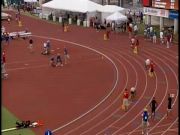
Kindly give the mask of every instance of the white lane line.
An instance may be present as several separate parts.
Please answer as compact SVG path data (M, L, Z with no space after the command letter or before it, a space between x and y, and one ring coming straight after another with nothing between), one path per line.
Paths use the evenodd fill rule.
M118 68L117 67L113 60L103 53L99 51L89 47L85 46L84 45L69 41L65 40L58 39L56 38L52 38L44 36L32 35L35 37L46 39L54 40L63 42L67 43L81 47L82 47L97 53L103 56L111 62L111 63L114 67L116 72L116 76L115 79L116 77L115 83L112 89L111 89L109 94L97 104L92 108L83 114L69 122L61 126L56 128L57 129L52 130L53 133L73 123L82 118L94 110L109 98L109 97L114 91L117 85L119 78L118 74L119 74Z

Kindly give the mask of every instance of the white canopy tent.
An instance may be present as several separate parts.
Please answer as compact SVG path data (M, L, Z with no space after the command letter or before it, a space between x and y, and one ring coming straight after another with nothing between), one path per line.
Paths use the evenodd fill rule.
M4 20L12 17L10 16L12 15L6 14L8 13L1 12L1 19Z
M97 11L97 10L102 8L102 5L96 3L89 0L55 0L48 2L42 5L43 8L47 8L59 10L63 10L67 11L78 12L84 13Z
M121 12L125 11L125 9L121 7L114 5L106 5L102 6L99 10L100 12L111 13L117 12Z
M119 12L116 12L112 14L106 18L107 22L111 22L115 21L115 27L117 27L117 28L121 26L122 26L122 24L126 23L126 29L127 27L127 23L128 19L127 16L126 16Z
M116 12L112 14L105 19L108 21L127 21L128 20L127 16L124 15L118 12Z
M35 0L24 0L24 2L31 3L35 3L39 1Z
M125 8L120 7L115 5L104 5L103 7L98 10L101 12L101 21L105 21L103 20L105 19L112 14L112 13L117 12L125 13Z

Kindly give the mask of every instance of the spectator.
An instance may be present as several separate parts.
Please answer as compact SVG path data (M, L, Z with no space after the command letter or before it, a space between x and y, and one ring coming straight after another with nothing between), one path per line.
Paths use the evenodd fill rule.
M111 25L112 29L112 31L115 31L115 21L112 21Z
M171 30L170 35L170 43L172 46L173 38L173 32Z
M150 38L152 42L153 36L153 27L151 25L149 29L150 29Z
M140 12L140 23L143 23L143 14L144 13Z
M147 39L151 39L150 34L150 27L147 27Z
M170 34L167 34L167 39L166 44L168 49L170 46L170 37L171 39Z
M128 30L129 34L129 38L131 38L132 34L132 25L133 24L129 23Z
M163 44L164 44L164 34L162 30L160 32L160 43Z
M104 25L106 28L107 23L106 19L104 19Z
M147 28L145 28L144 31L144 38L146 41L147 37Z
M157 35L155 30L154 29L153 36L153 43L156 44Z
M134 26L134 35L136 36L138 32L138 28L136 23Z

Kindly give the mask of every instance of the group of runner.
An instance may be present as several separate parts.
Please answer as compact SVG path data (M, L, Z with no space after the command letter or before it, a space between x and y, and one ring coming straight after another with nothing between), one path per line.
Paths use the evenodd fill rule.
M156 110L158 106L158 103L154 96L149 105L150 111L151 109L151 113L149 116L148 110L148 106L144 108L142 115L142 134L146 134L146 135L148 134L149 118L152 118L150 119L155 120L156 116ZM135 87L131 87L130 91L130 95L129 96L129 92L127 88L124 90L123 97L123 101L121 106L121 110L122 109L126 112L127 112L130 104L130 100L132 102L135 100L136 96L137 92L136 94L136 89ZM167 119L168 117L171 113L173 103L172 105L172 103L174 96L174 94L168 94L167 112L166 117Z
M151 111L151 115L149 115L147 107L143 110L142 119L142 125L143 129L142 133L145 134L147 134L148 130L147 129L149 122L149 120L150 116L153 120L155 118L155 114L158 103L155 98L154 96L150 104ZM63 57L59 52L55 55L53 55L50 59L50 66L54 67L63 66L63 65L68 63L68 59L70 58L68 51L66 47L64 47L63 53ZM136 98L136 89L135 87L131 87L130 91L130 95L129 95L128 89L126 88L123 94L123 101L122 108L125 112L128 111L129 103L130 99L133 102ZM133 50L133 52L137 54L138 52L139 41L137 37L136 36L132 36L132 29L133 28L129 27L129 33L130 37L131 47ZM153 77L154 75L154 69L155 65L153 61L149 59L148 58L145 62L145 69L148 70L148 73L150 77ZM51 53L51 47L49 39L48 41L43 44L43 50L41 54L46 55L52 54ZM168 117L172 107L172 102L173 96L172 94L168 94L168 98L167 115ZM2 55L2 60L1 62L3 77L5 77L5 61L6 63L5 56L5 52L3 52ZM29 41L29 48L30 52L34 52L33 47L34 40L33 42L32 37ZM110 32L108 29L106 32L106 38L109 39L109 36ZM18 125L16 126L26 126L26 124L15 123ZM67 29L66 26L63 26L63 31L65 31L66 33ZM153 42L156 43L156 38L155 39L154 37ZM27 124L31 124L29 122L29 120ZM162 36L161 34L160 37ZM154 36L156 36L155 34ZM150 35L151 37L151 34Z
M63 52L64 54L62 57L61 53L58 52L57 54L52 56L50 59L50 66L55 67L61 66L62 68L63 65L68 63L68 59L70 59L70 57L68 51L66 47L65 46L63 51L65 52Z

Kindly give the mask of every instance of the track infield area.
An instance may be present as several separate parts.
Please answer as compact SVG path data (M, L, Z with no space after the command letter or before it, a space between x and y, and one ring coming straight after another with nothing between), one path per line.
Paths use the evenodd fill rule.
M135 55L132 51L129 44L130 42L127 33L111 33L110 40L104 42L103 37L104 31L97 32L92 28L85 28L71 25L68 32L63 32L60 24L53 24L46 21L22 15L22 27L18 26L14 18L9 25L7 22L1 22L8 32L23 31L26 27L33 34L32 38L34 42L34 52L30 53L28 49L29 39L15 39L11 41L9 45L3 41L2 46L6 53L6 69L9 75L7 80L2 80L2 105L6 108L18 118L22 120L39 120L43 121L44 125L38 128L31 129L37 135L43 135L46 129L50 129L54 135L136 135L140 135L142 131L141 123L142 117L141 115L145 106L148 106L153 97L156 97L158 103L157 114L155 120L149 120L150 124L148 128L149 134L166 135L178 135L178 100L179 96L178 89L178 45L173 44L168 50L165 45L154 44L139 37L140 44L139 53ZM121 108L123 91L126 87L128 90L134 85L137 90L137 96L135 101L131 103L127 112L124 112ZM53 67L49 66L50 58L58 53L62 55L64 46L68 48L70 56L69 62L62 67ZM144 63L147 58L153 59L155 63L155 77L150 77L144 67ZM174 94L172 114L166 119L167 100L168 93ZM51 43L51 56L46 56L41 54L43 47L43 43L49 39ZM15 18L15 12L9 12ZM150 112L149 106L148 111Z

